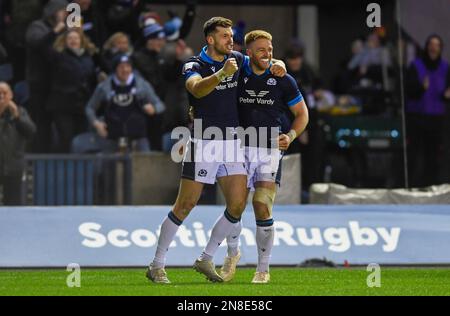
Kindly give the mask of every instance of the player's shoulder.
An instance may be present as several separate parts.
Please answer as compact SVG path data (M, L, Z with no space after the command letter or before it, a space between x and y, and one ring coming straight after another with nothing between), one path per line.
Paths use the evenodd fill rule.
M291 84L291 83L295 83L296 85L296 81L295 78L291 75L287 73L286 72L285 76L281 77L281 82Z
M244 61L246 56L240 52L238 51L232 51L231 54L232 58L233 57L240 63Z
M204 63L202 59L198 56L192 56L185 60L183 64L184 65L195 65L202 66Z
M286 73L285 76L281 77L276 77L279 78L280 85L284 88L298 88L297 83L297 82L294 77L289 74Z
M183 64L183 68L182 69L184 74L191 71L196 71L200 69L204 66L204 61L198 56L191 56L193 57L189 57Z

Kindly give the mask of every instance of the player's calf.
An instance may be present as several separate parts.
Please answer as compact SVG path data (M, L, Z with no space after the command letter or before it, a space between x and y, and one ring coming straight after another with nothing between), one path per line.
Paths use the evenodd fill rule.
M268 188L261 187L257 187L254 195L253 202L256 220L256 241L258 252L258 264L256 273L252 283L266 283L270 281L269 266L274 238L274 221L272 217L272 209L275 196L275 191Z

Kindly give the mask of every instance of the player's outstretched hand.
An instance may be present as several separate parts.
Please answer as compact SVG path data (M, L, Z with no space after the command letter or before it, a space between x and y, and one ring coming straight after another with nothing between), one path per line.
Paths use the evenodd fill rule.
M223 67L223 69L226 75L229 76L233 75L238 69L238 66L235 58L229 58L225 63Z

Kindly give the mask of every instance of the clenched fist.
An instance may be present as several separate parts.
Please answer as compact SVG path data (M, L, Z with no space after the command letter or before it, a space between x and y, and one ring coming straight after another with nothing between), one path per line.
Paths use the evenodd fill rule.
M286 151L288 148L291 142L291 140L289 136L285 134L283 134L279 136L278 141L279 149L283 151Z
M232 75L238 70L238 66L235 58L229 58L225 63L222 69L227 76L231 76Z

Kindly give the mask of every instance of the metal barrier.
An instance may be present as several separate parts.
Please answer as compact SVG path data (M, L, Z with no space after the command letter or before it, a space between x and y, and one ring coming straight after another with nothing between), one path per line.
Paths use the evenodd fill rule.
M72 155L33 155L25 156L26 164L26 175L23 190L23 201L25 205L48 206L73 205L130 205L132 200L131 185L132 176L131 171L131 159L129 155L118 154Z

